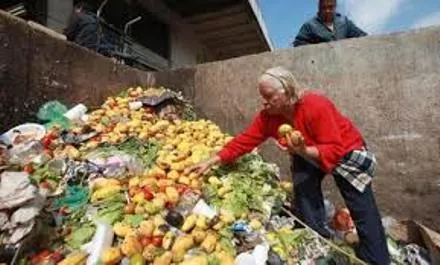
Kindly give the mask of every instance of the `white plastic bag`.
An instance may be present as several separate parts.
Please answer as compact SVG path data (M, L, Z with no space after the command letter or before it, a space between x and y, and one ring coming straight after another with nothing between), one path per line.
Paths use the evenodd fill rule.
M87 260L86 265L94 265L99 264L100 258L103 253L106 249L111 247L113 241L114 233L111 226L107 224L103 223L97 223L97 228L94 236L92 241L82 246L81 249L90 254Z

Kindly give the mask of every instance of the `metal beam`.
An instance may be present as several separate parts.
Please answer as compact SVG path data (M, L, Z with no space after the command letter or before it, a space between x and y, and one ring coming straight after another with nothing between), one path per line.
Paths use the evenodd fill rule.
M191 24L193 27L195 31L199 31L214 30L220 28L228 27L232 27L238 24L243 24L249 22L250 18L249 15L244 12L240 13L239 13L229 16L215 18L211 20L207 20L196 24Z
M221 17L229 16L246 11L246 6L244 5L235 5L228 7L215 12L204 13L199 15L190 16L185 18L186 21L191 24L197 24L205 22L203 21L212 20Z
M204 41L203 43L207 46L209 47L221 45L223 46L225 45L229 45L234 43L251 42L259 42L260 40L257 34L255 33L246 33L248 34L235 35L220 39L212 39L208 41Z
M234 28L228 27L222 28L215 31L196 32L204 42L205 40L209 39L219 39L223 37L227 37L233 35L245 34L250 32L254 32L255 29L253 28L251 24L244 24L240 25L236 25Z

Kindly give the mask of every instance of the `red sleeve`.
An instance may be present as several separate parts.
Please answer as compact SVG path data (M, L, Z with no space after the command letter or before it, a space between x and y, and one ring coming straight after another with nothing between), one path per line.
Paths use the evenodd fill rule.
M238 158L243 155L251 151L259 145L268 138L265 127L266 122L263 122L264 118L262 113L259 113L255 118L249 127L244 131L235 137L223 147L223 149L219 151L218 155L223 163L227 163L234 162Z
M320 97L315 99L308 111L309 116L309 120L307 121L310 132L316 143L316 146L319 152L319 162L324 172L331 173L344 154L344 149L342 139L341 132L336 120L339 114L334 105L330 100L324 97Z

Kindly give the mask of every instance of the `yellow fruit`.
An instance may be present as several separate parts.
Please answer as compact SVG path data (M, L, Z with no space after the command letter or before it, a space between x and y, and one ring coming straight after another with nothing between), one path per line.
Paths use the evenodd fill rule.
M293 191L293 183L290 181L282 181L280 184L281 187L284 191L289 192L289 193Z
M205 238L206 236L206 232L196 228L196 229L193 230L191 234L193 237L195 243L198 244L202 242Z
M135 236L126 236L124 240L121 245L121 252L126 256L130 257L133 255L142 251L142 246Z
M200 215L197 219L196 224L196 228L201 229L199 230L204 230L208 229L209 225L208 227L208 222L206 217L202 215Z
M129 182L129 188L131 187L138 186L140 182L140 181L139 177L134 177L130 179Z
M212 177L209 177L208 182L213 185L219 186L223 184L222 183L217 177L213 176L210 176Z
M187 259L180 263L180 265L208 265L208 257L205 255L201 255L199 256L191 257Z
M111 247L113 248L109 248L104 251L101 258L101 262L104 264L116 264L122 259L122 255L120 249L117 247Z
M280 137L284 137L288 134L290 134L293 130L292 126L288 124L285 124L281 125L278 129L278 133Z
M170 231L166 233L164 237L162 242L162 246L165 250L169 250L171 247L175 236L173 232Z
M182 176L178 178L178 183L179 183L183 184L188 185L190 184L190 180L189 178L185 176Z
M143 193L138 193L132 198L132 202L136 204L141 204L145 202L145 197Z
M258 220L254 219L249 223L249 226L254 230L258 230L262 227L262 223Z
M179 173L175 170L171 170L168 174L167 176L169 179L176 180L179 178Z
M221 221L219 222L213 226L213 229L217 231L221 230L224 226L224 222Z
M190 186L192 188L196 190L202 189L201 188L202 182L198 180L195 179L191 181Z
M85 264L87 256L84 252L77 252L70 254L64 259L60 262L59 261L58 265L81 265Z
M165 191L166 193L167 199L171 202L177 202L179 199L179 194L176 188L172 187L167 187Z
M135 206L135 211L134 209L135 214L144 214L145 212L145 208L141 205L139 204Z
M213 251L215 248L217 241L217 235L213 233L208 233L208 234L204 240L201 245L202 249L209 253Z
M300 143L305 140L304 139L302 135L302 133L296 130L291 133L291 139L293 144L296 145L300 144Z
M157 257L154 261L153 265L170 265L172 261L173 256L171 252L169 251L168 251L164 253L159 257Z
M187 232L191 230L196 225L197 217L194 215L189 215L185 220L181 228L181 229L183 232Z
M125 237L133 232L130 226L129 225L118 222L113 226L113 230L115 234L119 237Z
M139 230L138 230L140 234L144 235L142 236L150 237L152 236L155 228L154 222L151 220L146 220L148 221L143 221L140 223Z

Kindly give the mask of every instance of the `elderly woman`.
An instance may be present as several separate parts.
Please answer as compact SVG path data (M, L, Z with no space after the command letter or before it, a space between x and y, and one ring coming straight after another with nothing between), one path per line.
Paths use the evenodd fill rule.
M321 186L321 182L326 174L332 174L337 185L355 222L360 241L356 249L357 256L370 264L376 264L385 265L390 263L386 240L379 212L375 201L371 184L372 177L376 162L374 155L366 147L363 137L351 121L342 115L331 101L326 97L318 93L310 91L298 92L299 87L292 73L280 67L267 70L259 79L258 88L264 107L257 115L250 126L232 140L216 155L210 159L189 169L203 175L215 164L232 162L244 154L252 150L268 138L277 138L278 129L281 125L286 123L291 125L303 135L303 139L296 143L292 138L287 137L287 152L292 156L295 199L294 203L300 218L323 236L329 238L330 234L325 225L325 211Z

